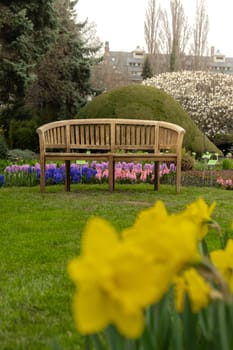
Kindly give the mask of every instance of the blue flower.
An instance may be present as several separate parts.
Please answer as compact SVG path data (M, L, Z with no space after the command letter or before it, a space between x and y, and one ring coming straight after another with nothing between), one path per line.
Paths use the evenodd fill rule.
M57 168L54 173L54 180L56 184L57 184L61 183L64 179L64 172L62 168Z
M81 180L81 173L80 172L76 172L71 179L73 183L79 183Z
M0 175L0 186L3 186L4 184L4 175Z
M84 167L82 168L82 172L83 180L86 182L90 182L93 178L97 172L96 170L88 167Z

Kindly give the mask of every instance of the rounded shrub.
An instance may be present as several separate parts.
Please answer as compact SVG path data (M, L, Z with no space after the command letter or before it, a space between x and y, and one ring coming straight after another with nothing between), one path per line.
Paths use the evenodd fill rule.
M177 124L183 127L186 131L183 145L187 151L189 150L201 154L205 152L222 153L199 129L180 104L171 96L162 90L150 86L136 85L131 85L124 87L114 89L93 98L93 100L87 103L78 113L77 118L120 118L133 119L156 120L161 120Z

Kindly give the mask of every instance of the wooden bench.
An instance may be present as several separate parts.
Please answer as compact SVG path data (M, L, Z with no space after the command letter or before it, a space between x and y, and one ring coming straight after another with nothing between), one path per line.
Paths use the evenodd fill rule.
M70 192L70 162L77 160L92 160L109 162L109 190L114 191L115 182L114 175L116 161L123 161L127 162L136 161L154 161L154 189L159 191L159 162L174 162L176 165L176 191L180 192L181 176L181 155L183 138L185 131L182 127L168 122L147 120L121 119L73 119L53 122L43 125L36 130L39 136L40 152L40 164L41 168L40 179L40 191L45 192L45 167L47 161L61 160L65 162L65 189Z

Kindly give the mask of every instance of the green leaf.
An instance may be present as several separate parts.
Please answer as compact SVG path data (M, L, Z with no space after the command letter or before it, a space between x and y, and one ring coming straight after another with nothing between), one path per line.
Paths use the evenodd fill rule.
M167 350L169 345L170 337L169 338L169 333L171 329L171 321L172 313L174 313L175 312L173 300L174 296L173 295L173 289L170 289L165 295L164 297L159 304L159 322L157 332L157 339L158 349L161 350Z
M209 256L209 253L208 246L205 239L204 239L200 241L200 249L201 253L205 256Z
M107 350L107 349L102 343L100 339L100 336L98 334L94 335L96 334L90 336L90 337L92 340L97 350Z
M190 350L197 350L198 346L197 340L198 340L197 328L197 324L198 318L197 314L193 313L191 307L190 301L188 296L186 293L185 297L184 308L184 312L182 313L183 333L185 348L185 349Z
M229 350L229 344L227 330L226 310L226 308L224 302L220 301L218 301L216 302L217 308L218 326L219 330L220 342L221 346L221 350Z
M111 326L108 326L104 332L107 342L111 350L117 350L121 349L124 350L125 347L128 342L128 340L119 333L114 326L110 325Z
M227 232L225 232L221 237L220 235L220 239L221 249L225 249L225 247L229 238L229 236Z
M214 304L210 303L208 307L205 308L200 311L198 316L199 318L199 325L201 334L203 338L209 341L213 339L214 327L214 316L215 318L214 311Z
M84 350L91 350L91 346L90 348L91 344L90 346L91 342L91 337L90 336L86 336L85 339Z
M169 349L172 350L184 350L183 335L183 331L181 319L179 314L175 312L172 319L171 338L171 345Z

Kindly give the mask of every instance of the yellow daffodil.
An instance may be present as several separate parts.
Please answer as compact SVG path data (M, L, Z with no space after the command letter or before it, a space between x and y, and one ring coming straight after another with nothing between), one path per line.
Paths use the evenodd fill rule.
M197 236L199 240L203 239L207 233L208 231L208 227L211 221L211 216L216 206L216 202L213 202L209 207L207 204L202 198L199 198L199 199L192 203L187 206L186 209L181 215L192 221L196 224L197 232Z
M226 281L229 287L231 293L233 294L233 240L231 239L229 240L228 240L227 244L224 250L216 250L212 252L211 252L210 256L213 263L217 268L219 270L223 277Z
M76 326L81 334L93 334L101 332L106 329L107 338L99 338L101 350L108 342L108 325L116 326L116 340L119 333L125 337L131 339L139 338L137 342L142 349L147 349L148 342L144 342L144 335L148 336L147 331L154 335L156 331L152 317L159 315L148 312L148 308L159 302L173 284L175 295L175 307L178 312L186 312L186 296L189 300L192 312L197 313L216 299L229 301L229 290L233 295L233 240L228 240L225 250L217 250L210 253L211 263L198 247L207 233L209 225L212 221L211 216L215 207L215 202L209 206L201 198L188 205L185 210L173 214L169 214L163 202L159 200L150 208L141 211L132 226L118 233L110 223L100 218L93 218L88 221L81 240L81 255L68 263L68 272L76 287L73 303L73 314ZM111 337L111 344L119 344ZM146 332L142 332L146 323ZM143 317L146 313L146 322Z
M175 277L174 281L175 285L175 302L176 308L178 312L182 312L184 308L184 303L185 293L187 293L190 299L192 311L197 312L208 305L210 298L211 289L210 287L194 268L190 268L185 270L183 274Z
M80 257L74 259L69 263L68 270L71 278L77 286L77 290L74 299L73 306L74 318L78 329L82 334L95 333L100 331L110 324L114 324L122 334L130 338L135 338L140 336L143 330L144 324L143 312L145 307L151 304L154 300L156 289L156 280L157 276L154 267L140 249L134 249L120 240L117 233L111 225L103 219L97 218L90 220L85 230L81 244L81 253Z
M169 278L184 268L187 264L192 263L200 259L197 247L196 227L196 223L191 220L187 217L179 215L170 215L168 214L164 205L161 201L157 201L154 206L141 212L133 226L124 230L122 234L125 241L129 242L136 247L140 247L156 266L162 265L166 267Z

